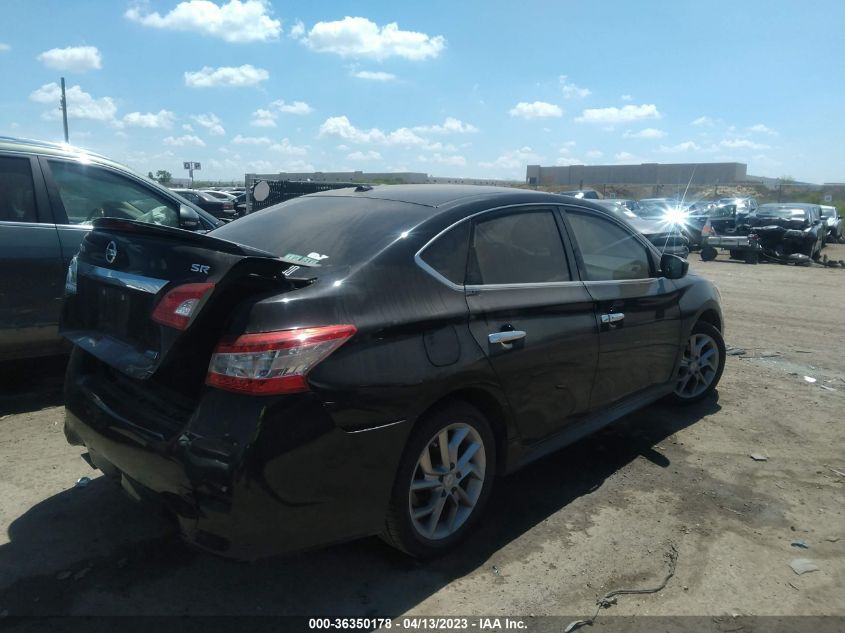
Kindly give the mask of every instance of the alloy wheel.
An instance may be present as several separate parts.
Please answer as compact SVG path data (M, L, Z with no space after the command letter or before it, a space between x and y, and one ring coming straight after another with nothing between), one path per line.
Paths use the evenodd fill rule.
M484 485L486 469L486 455L483 441L479 432L469 424L457 423L443 428L429 440L419 457L410 482L409 495L409 509L412 525L419 535L428 540L439 540L451 536L469 519L476 507Z
M677 397L684 399L694 398L709 388L717 375L720 361L719 354L719 348L716 342L711 336L701 333L692 333L685 347L678 378L674 392Z

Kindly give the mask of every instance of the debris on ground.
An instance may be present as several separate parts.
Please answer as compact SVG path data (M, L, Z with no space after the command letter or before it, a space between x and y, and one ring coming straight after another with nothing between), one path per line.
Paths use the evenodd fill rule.
M726 347L726 355L731 356L741 356L746 354L746 349L730 346Z
M809 549L810 546L805 542L803 541L793 541L791 544L792 547L795 547L803 549Z
M748 455L755 461L762 462L768 461L768 457L764 455L757 453L752 453Z
M658 592L665 588L668 582L673 576L675 572L678 556L678 552L676 547L673 543L669 543L669 549L664 555L669 567L667 574L663 581L658 587L646 589L622 589L610 591L596 601L597 607L593 616L585 620L577 620L572 622L564 629L564 633L568 633L586 625L592 626L599 614L601 608L608 608L612 605L617 603L617 596L621 595L642 594L649 594Z
M800 558L798 559L793 559L789 564L795 574L800 575L815 571L819 571L819 567L815 564L813 560L804 558Z
M493 565L491 569L495 575L499 576L501 575L499 569L498 570L497 566Z
M836 474L842 477L845 477L845 472L840 471L829 466L825 465L827 468Z
M836 392L837 390L833 388L823 385L818 385L823 389L829 391Z
M826 540L833 543L838 542L840 539L839 535L835 537L828 537Z
M813 377L807 376L806 375L803 377L805 381L812 384L813 383L817 382L817 379Z
M75 486L75 487L79 488L83 488L88 486L91 482L92 481L89 477L85 476L83 476L76 481Z

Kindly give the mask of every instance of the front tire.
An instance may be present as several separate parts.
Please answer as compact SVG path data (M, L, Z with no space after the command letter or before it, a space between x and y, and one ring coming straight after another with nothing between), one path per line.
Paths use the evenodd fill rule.
M711 324L699 320L693 328L686 343L674 390L670 399L679 404L691 404L707 397L714 391L723 373L726 356L726 348L721 332Z
M702 261L711 261L716 259L718 252L714 247L710 246L703 246L700 254Z
M429 413L412 432L398 469L386 518L384 531L381 536L387 543L417 558L429 558L445 552L465 537L482 514L490 495L496 470L496 443L490 424L478 410L467 403L455 400Z

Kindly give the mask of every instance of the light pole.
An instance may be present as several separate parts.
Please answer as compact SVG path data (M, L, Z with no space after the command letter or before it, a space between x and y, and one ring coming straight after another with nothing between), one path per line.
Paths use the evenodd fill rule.
M67 107L65 85L65 80L62 76L60 81L61 85L61 92L60 105L62 110L63 124L64 134L64 138L65 144L69 142L68 126L67 115Z

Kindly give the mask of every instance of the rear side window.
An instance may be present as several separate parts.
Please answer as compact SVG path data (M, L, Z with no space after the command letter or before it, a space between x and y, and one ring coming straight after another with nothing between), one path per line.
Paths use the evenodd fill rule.
M127 178L97 167L61 161L49 161L50 168L70 224L85 224L102 217L108 217L134 220L179 228L179 214L178 205L167 199L158 196L145 187Z
M30 160L26 158L8 157L0 157L0 221L21 222L37 222L35 199Z
M465 221L439 237L421 253L421 259L443 277L455 284L462 285L465 277L470 227L470 222Z
M584 264L587 281L625 280L650 278L650 258L647 250L631 232L608 220L596 215L568 210L567 214L574 238L580 250Z
M474 228L468 283L477 284L513 284L558 282L572 280L559 231L551 211L529 211L515 213L477 222Z

